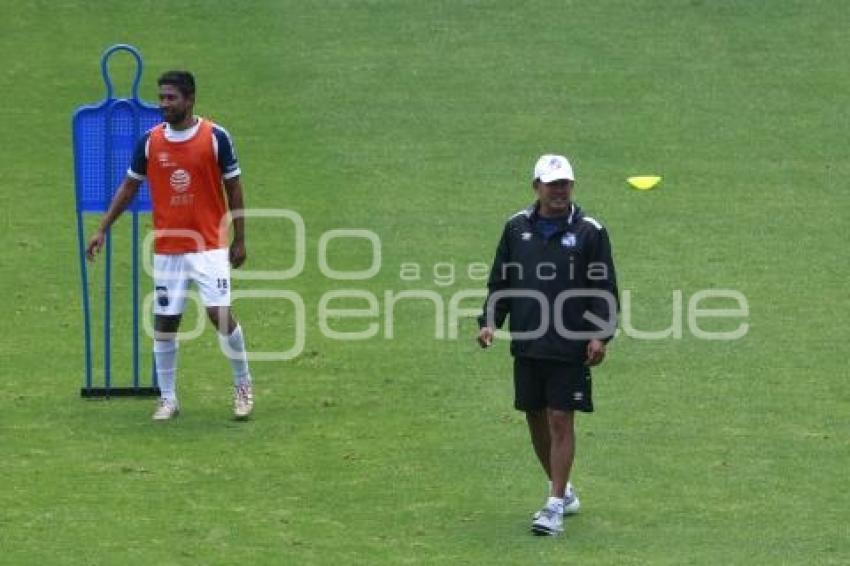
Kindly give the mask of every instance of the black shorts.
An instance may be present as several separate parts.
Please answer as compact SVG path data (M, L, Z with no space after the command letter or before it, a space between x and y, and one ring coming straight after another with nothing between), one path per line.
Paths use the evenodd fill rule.
M538 411L546 408L567 411L593 412L591 377L590 369L583 365L554 360L514 357L515 409L522 411Z

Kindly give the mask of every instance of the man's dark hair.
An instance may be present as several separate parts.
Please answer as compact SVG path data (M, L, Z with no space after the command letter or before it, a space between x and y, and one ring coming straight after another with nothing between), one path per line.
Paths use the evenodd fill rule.
M195 92L195 81L193 76L190 72L173 70L174 71L167 71L160 76L157 82L158 86L167 85L173 86L179 90L184 97L194 96Z

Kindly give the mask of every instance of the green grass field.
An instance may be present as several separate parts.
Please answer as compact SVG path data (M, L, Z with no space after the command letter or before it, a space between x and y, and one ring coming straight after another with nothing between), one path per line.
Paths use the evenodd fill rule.
M848 337L848 189L848 4L839 0L435 1L70 2L3 2L0 32L3 148L0 154L4 315L0 398L0 564L847 564L850 560ZM143 97L154 100L156 74L173 67L191 68L198 78L198 113L226 125L238 146L248 207L297 210L306 224L307 258L303 274L283 283L241 280L238 290L288 289L303 296L307 322L304 353L290 362L254 362L258 410L250 423L230 421L230 372L211 331L182 345L178 383L184 411L178 421L155 426L152 400L82 401L82 321L76 248L70 120L74 107L103 97L97 60L107 45L134 43L146 58ZM669 326L674 289L687 300L700 289L736 289L748 298L750 332L739 341L700 341L684 326L683 338L649 341L620 336L595 378L596 414L580 417L578 455L573 477L584 505L560 539L536 539L527 533L530 514L542 503L546 485L532 455L522 415L512 409L511 365L505 342L484 353L474 345L475 322L462 320L459 339L435 339L433 305L405 300L396 307L394 334L357 342L326 339L319 330L316 305L329 289L357 289L375 293L385 316L384 291L429 290L444 298L485 285L465 274L469 263L490 262L504 219L532 199L528 175L537 154L567 152L578 172L576 199L610 228L621 285L632 293L635 327L654 330ZM317 247L322 232L339 228L369 229L382 238L381 272L367 281L330 281L318 270ZM296 328L292 304L244 299L234 306L255 351L288 350ZM293 263L293 229L287 222L256 218L248 223L249 268L278 270ZM335 269L365 269L372 254L365 240L333 242L328 259ZM625 187L627 175L663 174L663 187L643 194ZM116 316L115 363L128 365L127 315ZM432 268L440 263L453 263L458 275L450 286L437 285ZM420 264L422 281L399 278L403 263ZM704 327L731 331L739 320L714 320ZM113 73L127 77L131 64L120 58ZM115 227L117 243L126 243L127 221ZM335 324L336 328L364 329L363 320ZM126 297L126 277L118 282L118 297Z

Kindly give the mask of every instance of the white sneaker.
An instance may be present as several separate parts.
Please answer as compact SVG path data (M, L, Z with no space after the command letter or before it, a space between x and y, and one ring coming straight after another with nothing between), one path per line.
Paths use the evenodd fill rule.
M253 399L252 384L248 382L235 387L234 394L234 417L238 420L244 420L248 418L252 412L254 403Z
M580 501L574 489L569 484L565 494L563 511L564 515L569 515L578 513L580 506Z
M161 398L155 412L152 417L153 420L158 421L163 421L171 419L179 414L179 405L176 400L172 400Z
M563 513L565 516L578 513L580 506L580 501L571 483L568 483L564 499ZM540 511L534 513L533 519L537 519L540 515Z
M531 530L534 535L543 536L557 536L563 532L563 514L561 506L547 503L535 516L531 526Z

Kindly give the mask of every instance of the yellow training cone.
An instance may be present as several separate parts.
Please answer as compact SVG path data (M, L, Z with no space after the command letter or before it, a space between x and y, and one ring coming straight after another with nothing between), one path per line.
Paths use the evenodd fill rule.
M661 180L661 176L635 176L627 178L627 182L634 188L640 190L648 190L656 187Z

